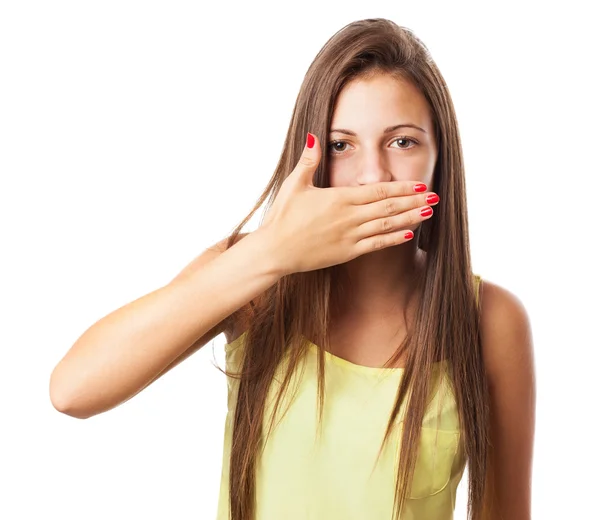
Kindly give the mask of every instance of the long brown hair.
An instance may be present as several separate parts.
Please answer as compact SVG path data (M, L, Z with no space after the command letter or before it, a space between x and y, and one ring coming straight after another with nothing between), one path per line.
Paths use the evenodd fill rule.
M446 83L424 44L409 30L383 18L361 20L348 24L331 37L317 55L307 71L296 102L280 159L273 175L254 208L229 237L227 248L232 246L244 226L269 197L267 208L273 203L285 179L299 161L308 130L326 144L337 95L349 81L383 73L410 81L421 90L431 107L438 153L432 190L439 194L441 201L432 217L421 224L417 232L418 246L427 252L425 272L415 288L421 296L414 323L386 366L391 365L407 352L406 364L382 445L388 439L402 404L407 403L403 429L393 512L400 518L414 473L422 422L432 387L432 370L437 360L447 360L459 415L462 441L469 471L468 519L481 519L489 441L488 422L488 392L480 346L479 317L471 265L462 150L454 108ZM255 497L257 461L293 374L306 352L307 345L303 338L310 338L318 348L318 411L321 424L324 398L325 350L329 349L329 327L333 305L343 290L344 279L339 265L328 268L287 275L241 310L247 328L240 371L226 374L239 380L233 426L229 483L231 520L254 520L256 511ZM288 360L267 435L263 431L266 400L275 374L280 370L284 360ZM327 153L323 154L313 180L316 187L328 188Z

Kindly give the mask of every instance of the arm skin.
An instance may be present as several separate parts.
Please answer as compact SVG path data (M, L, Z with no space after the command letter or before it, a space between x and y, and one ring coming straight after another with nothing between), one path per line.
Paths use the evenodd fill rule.
M491 438L493 447L487 473L485 499L486 513L483 520L531 520L532 465L535 423L536 393L536 380L532 334L528 315L522 303L514 294L490 282L484 281L481 285L482 343L484 362L490 388L491 406Z

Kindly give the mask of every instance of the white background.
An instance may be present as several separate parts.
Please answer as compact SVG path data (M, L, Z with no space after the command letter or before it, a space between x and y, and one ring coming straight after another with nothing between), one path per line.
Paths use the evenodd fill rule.
M167 283L197 254L228 234L252 207L275 168L301 81L316 53L333 33L353 20L382 16L414 30L430 49L451 90L460 126L466 164L470 232L475 272L517 294L528 310L534 333L538 394L533 487L533 518L592 518L597 512L600 458L596 422L598 402L598 216L598 37L592 11L581 2L530 3L400 2L249 2L245 3L118 1L2 2L0 10L0 109L1 341L0 517L4 519L214 519L216 513L226 399L226 378L212 365L213 355L223 365L222 335L128 403L84 421L54 411L48 395L49 373L87 327L113 310ZM456 519L466 518L466 472L459 488Z

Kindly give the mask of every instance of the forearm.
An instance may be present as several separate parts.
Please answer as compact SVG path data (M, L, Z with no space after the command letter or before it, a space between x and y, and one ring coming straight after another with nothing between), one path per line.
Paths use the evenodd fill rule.
M129 399L143 388L199 338L251 300L277 282L282 275L270 246L270 241L260 233L256 232L249 235L200 269L183 278L178 279L118 309L100 320L88 329L71 348L53 371L50 386L51 397L55 406L69 415L84 418L106 411Z

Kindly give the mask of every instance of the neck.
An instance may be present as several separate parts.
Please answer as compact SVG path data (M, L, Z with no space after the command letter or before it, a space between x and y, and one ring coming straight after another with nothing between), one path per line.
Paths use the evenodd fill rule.
M344 280L344 290L337 307L341 315L366 318L396 315L406 309L414 295L414 290L418 281L418 276L424 272L426 253L418 248L415 240L404 244L387 248L360 256L342 265L342 269Z

